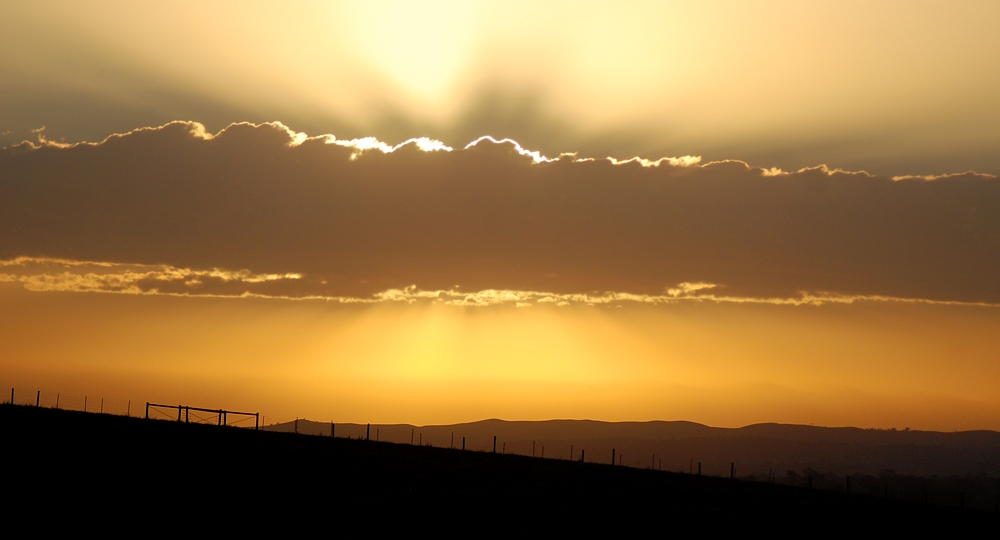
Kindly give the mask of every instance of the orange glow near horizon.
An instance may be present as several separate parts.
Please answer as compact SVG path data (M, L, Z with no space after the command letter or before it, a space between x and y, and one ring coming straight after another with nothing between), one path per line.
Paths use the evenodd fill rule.
M196 299L67 293L29 293L4 284L0 298L0 337L8 346L0 367L11 386L148 401L195 403L261 411L272 421L303 417L322 421L439 424L495 417L516 420L583 418L603 420L688 420L729 427L764 422L949 430L1000 429L997 398L1000 309L983 307L875 305L797 306L694 304L613 308L596 307L470 308L430 305L365 307L249 299Z

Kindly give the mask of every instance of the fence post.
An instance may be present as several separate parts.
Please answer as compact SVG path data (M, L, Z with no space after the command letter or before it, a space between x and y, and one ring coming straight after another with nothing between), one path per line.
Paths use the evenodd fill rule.
M182 413L183 407L182 405L178 405L178 416L177 421L180 422L181 420Z
M38 407L40 403L40 390L38 390L36 394L36 407Z
M87 396L85 396L84 403L84 412L87 412Z
M495 455L496 451L496 444L497 438L495 435L493 438L493 452Z
M259 430L259 413L255 413L255 430Z
M451 441L450 448L454 449L454 432L452 432L451 435Z
M149 417L149 402L146 402L145 413L145 419L148 419ZM57 408L58 406L58 394L57 396Z
M127 412L126 416L130 417L130 399L127 403Z
M366 441L370 440L370 423L367 424L366 435Z
M100 413L103 414L103 409L104 399L103 397L101 398Z
M462 450L464 451L466 448L466 439L464 436L462 439ZM412 435L411 437L411 445L412 443Z
M228 411L223 410L222 413L223 425L226 426L228 425L227 419L227 415Z
M186 406L188 407L185 407L185 423L189 423L189 414L190 406Z
M331 438L335 438L335 423L333 422L331 422Z
M57 393L56 407L58 410L59 406L60 393Z
M585 449L581 449L581 463L585 462Z

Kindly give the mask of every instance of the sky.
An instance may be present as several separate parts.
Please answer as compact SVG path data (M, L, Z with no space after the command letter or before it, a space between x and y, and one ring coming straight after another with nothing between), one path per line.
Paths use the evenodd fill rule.
M0 376L8 386L127 399L260 411L274 419L431 424L485 419L686 420L731 427L763 422L950 430L1000 428L1000 103L1000 6L991 2L367 3L178 2L167 5L106 2L9 2L0 25L0 238Z

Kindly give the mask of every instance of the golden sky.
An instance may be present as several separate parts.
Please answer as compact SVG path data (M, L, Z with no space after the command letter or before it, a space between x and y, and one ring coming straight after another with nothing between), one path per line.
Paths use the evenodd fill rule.
M497 417L511 419L689 420L724 426L771 422L939 429L1000 429L1000 180L1000 36L1000 6L990 2L406 3L126 2L13 2L0 22L0 245L0 377L7 386L261 411L275 419L439 423Z
M4 145L32 137L30 130L45 126L48 138L73 142L177 120L201 121L214 132L235 121L277 121L313 135L332 133L341 138L375 136L392 144L423 135L457 146L483 135L508 137L549 154L577 151L594 157L701 155L707 160L740 159L767 168L795 169L820 164L881 174L942 174L971 170L999 174L1000 68L999 5L988 1L934 2L895 1L631 2L169 2L9 2L0 21L1 124Z

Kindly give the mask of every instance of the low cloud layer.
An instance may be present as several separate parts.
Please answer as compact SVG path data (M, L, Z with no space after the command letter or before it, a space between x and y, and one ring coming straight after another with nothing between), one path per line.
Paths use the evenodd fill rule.
M738 304L767 304L788 306L867 303L906 303L1000 307L987 302L961 302L865 295L814 294L802 293L794 297L745 297L716 294L717 285L708 283L681 283L667 289L665 294L656 295L609 291L601 293L558 293L539 291L490 289L470 292L455 288L447 290L423 290L414 285L377 292L364 297L336 296L324 294L325 282L307 279L298 274L255 274L246 270L232 271L219 269L199 270L161 265L145 265L20 257L7 261L0 261L0 283L17 283L32 292L71 292L202 298L249 298L296 301L319 301L343 304L435 304L463 307L484 307L583 306L613 308L641 305L675 304L681 302L700 302Z
M95 282L94 288L182 291L200 287L235 295L252 290L277 295L370 299L394 292L433 291L451 300L449 291L545 291L557 303L570 295L630 294L648 298L711 295L720 298L892 298L991 303L1000 302L1000 180L973 172L934 178L887 178L817 167L793 172L755 168L738 161L700 163L694 158L622 162L571 155L545 157L520 148L516 143L485 140L467 148L450 150L425 139L394 148L373 141L339 141L331 137L308 138L277 124L235 124L213 137L197 123L178 122L82 145L25 144L0 150L0 259L23 257L138 265L124 282ZM88 273L45 271L52 283L71 281ZM11 261L0 273L21 278Z

